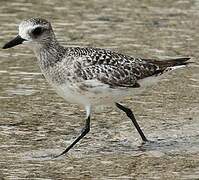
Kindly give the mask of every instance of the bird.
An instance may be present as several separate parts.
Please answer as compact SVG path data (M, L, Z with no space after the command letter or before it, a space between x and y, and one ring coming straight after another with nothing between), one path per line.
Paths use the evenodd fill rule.
M55 156L58 157L67 153L75 145L90 131L90 124L92 111L93 107L101 105L114 105L122 111L126 113L127 116L132 122L139 134L143 142L147 142L148 140L139 125L132 110L126 106L122 105L120 101L129 96L141 93L143 90L159 81L167 73L176 69L184 67L188 64L189 57L184 57L165 60L161 60L144 58L140 58L122 54L117 52L106 49L91 47L64 47L57 40L50 21L37 17L34 17L24 20L19 24L18 31L18 35L7 43L1 48L6 49L22 44L27 46L33 50L42 73L50 85L55 89L56 93L70 103L76 104L84 108L86 112L85 125L81 132L63 152Z

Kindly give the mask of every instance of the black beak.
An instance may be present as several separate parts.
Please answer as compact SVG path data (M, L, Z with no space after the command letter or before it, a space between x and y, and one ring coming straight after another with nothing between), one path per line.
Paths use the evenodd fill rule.
M17 45L22 44L23 41L25 41L25 39L21 38L19 35L7 43L1 48L4 49L5 49L13 47Z

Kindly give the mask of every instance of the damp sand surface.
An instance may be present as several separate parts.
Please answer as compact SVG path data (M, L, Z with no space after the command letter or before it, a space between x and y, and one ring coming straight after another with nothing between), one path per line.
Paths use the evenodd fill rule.
M66 155L53 160L52 156L58 154L65 149L80 132L84 122L85 113L83 109L75 105L68 104L62 99L58 97L42 76L35 57L30 50L22 46L7 50L0 50L0 178L5 180L16 179L37 179L41 180L73 178L77 179L199 179L199 70L199 53L198 49L199 39L199 0L190 1L178 0L159 1L137 0L133 1L105 0L60 1L56 0L38 1L10 0L12 1L1 1L0 12L0 46L17 34L17 25L21 20L34 16L46 18L51 21L57 36L64 46L92 46L109 49L137 57L165 59L179 57L192 57L193 63L190 67L173 72L159 83L148 89L138 96L128 97L122 102L132 109L150 142L143 145L138 134L128 118L114 107L106 107L96 110L92 117L90 133Z

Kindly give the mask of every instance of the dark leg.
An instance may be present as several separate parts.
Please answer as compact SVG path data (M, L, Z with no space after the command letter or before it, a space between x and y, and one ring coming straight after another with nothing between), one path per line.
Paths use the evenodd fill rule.
M90 131L90 116L86 119L86 123L85 126L82 130L81 134L75 139L73 143L69 146L60 154L56 156L55 157L55 158L60 156L66 153L79 141Z
M118 108L126 113L126 114L132 121L137 130L141 137L143 141L148 141L141 129L135 118L134 114L133 113L130 108L125 107L118 103L115 103Z

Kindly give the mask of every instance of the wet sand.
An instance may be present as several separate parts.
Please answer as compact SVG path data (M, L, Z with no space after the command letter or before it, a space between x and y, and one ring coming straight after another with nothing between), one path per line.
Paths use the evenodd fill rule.
M42 76L35 57L31 51L22 46L9 50L0 50L0 179L65 179L69 178L82 179L199 179L199 80L198 61L199 53L198 49L199 39L199 1L170 1L137 1L110 1L106 0L96 1L87 0L79 1L56 1L50 0L43 2L37 0L33 3L18 0L1 1L0 12L0 46L17 34L16 26L22 19L36 16L40 16L51 20L58 39L66 46L92 46L110 49L126 54L139 57L164 59L189 56L195 63L190 67L173 72L159 83L148 89L139 96L128 97L123 102L133 110L144 132L151 142L143 145L138 134L128 118L114 107L108 107L97 109L92 118L91 125L91 132L66 155L56 159L51 159L52 155L60 153L79 133L84 123L85 110L75 105L68 104L53 91Z

